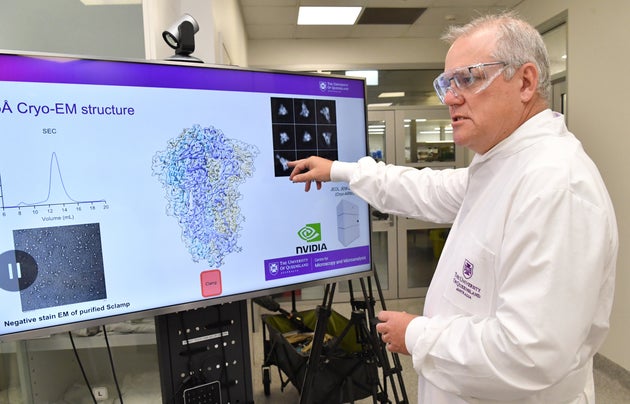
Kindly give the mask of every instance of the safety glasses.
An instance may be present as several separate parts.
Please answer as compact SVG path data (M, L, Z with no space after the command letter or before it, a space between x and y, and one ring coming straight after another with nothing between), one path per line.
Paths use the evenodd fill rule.
M441 102L445 103L446 94L450 89L455 96L459 96L458 91L469 91L474 95L486 89L507 67L507 63L503 62L490 62L488 63L480 63L464 67L460 67L443 73L436 78L433 83L436 92ZM503 65L497 70L491 75L486 74L489 67Z

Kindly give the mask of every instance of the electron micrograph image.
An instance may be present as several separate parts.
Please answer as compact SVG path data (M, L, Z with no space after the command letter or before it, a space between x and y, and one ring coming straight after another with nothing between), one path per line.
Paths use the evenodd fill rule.
M274 154L274 172L276 177L289 176L292 170L288 165L288 162L291 161L296 160L297 156L295 151L275 151Z
M339 159L338 152L336 149L332 150L327 150L322 149L318 150L316 155L330 160L337 160ZM310 151L306 150L302 151L298 151L296 157L298 159L304 159L314 155L314 153Z
M337 159L338 151L337 117L335 100L321 99L296 99L271 97L272 130L274 154L274 176L279 177L286 177L290 175L291 171L286 163L295 159L305 158L313 155L318 156Z
M26 311L72 304L103 299L107 298L101 243L100 227L98 223L88 224L14 230L13 233L15 249L26 252L36 261L38 269L36 281L29 287L20 291L22 310Z
M293 108L293 99L289 98L279 98L275 97L271 99L271 109L272 121L275 123L291 123L295 122Z
M295 122L299 124L308 124L315 123L316 119L315 101L306 99L295 99L294 104Z
M334 101L326 100L316 100L317 122L318 124L327 125L336 125L336 109Z
M317 143L318 149L327 149L325 150L333 149L337 149L337 134L336 127L331 125L319 125L318 128L318 134Z
M314 151L317 149L317 130L315 125L296 125L297 149L299 150L310 149Z
M238 140L229 138L218 128L195 125L190 128L184 129L180 135L170 140L165 150L158 152L154 155L152 165L153 175L158 178L164 189L167 202L166 214L176 218L182 231L182 238L194 262L206 261L210 267L219 268L228 254L243 250L237 243L244 220L239 204L242 197L238 187L254 174L254 159L260 153L257 147Z
M277 124L279 125L273 125L274 139L274 150L294 150L296 146L295 137L295 125Z

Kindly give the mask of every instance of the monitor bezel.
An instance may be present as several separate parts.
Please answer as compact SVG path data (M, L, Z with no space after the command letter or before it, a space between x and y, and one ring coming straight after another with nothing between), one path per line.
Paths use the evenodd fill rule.
M375 276L376 272L373 257L373 248L371 244L372 224L369 214L372 208L368 206L368 226L369 232L370 268L350 274L328 277L323 273L322 277L316 280L301 282L289 283L285 285L267 288L263 288L253 291L223 296L210 297L182 303L129 312L122 314L108 315L93 319L70 321L60 324L0 334L0 342L5 342L48 337L52 335L92 327L102 326L113 323L140 319L216 305L299 290L308 287L312 287ZM195 63L167 60L156 60L102 57L85 55L0 49L0 55L52 59L56 58L69 61L85 60L98 62L169 66L196 69L227 70L284 75L304 76L326 78L334 78L343 80L362 81L363 85L363 108L365 136L365 156L369 155L368 132L367 84L364 78L314 72L288 71L203 63Z

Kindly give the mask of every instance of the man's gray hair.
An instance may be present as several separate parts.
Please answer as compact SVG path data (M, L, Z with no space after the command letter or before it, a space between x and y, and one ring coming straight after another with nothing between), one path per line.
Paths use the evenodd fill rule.
M507 79L511 78L519 67L528 62L534 63L539 73L539 78L537 89L541 97L549 102L551 95L550 62L547 50L541 35L533 26L518 17L512 12L507 12L502 14L482 16L476 18L464 26L451 26L441 39L451 44L460 37L470 35L483 29L495 29L497 37L496 46L491 55L495 59L508 64L504 74Z

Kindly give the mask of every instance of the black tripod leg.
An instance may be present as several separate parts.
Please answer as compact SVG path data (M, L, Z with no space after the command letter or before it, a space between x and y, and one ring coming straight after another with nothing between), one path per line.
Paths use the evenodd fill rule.
M372 325L371 331L372 329L378 339L379 347L378 351L382 352L381 353L383 373L385 379L390 379L394 393L396 403L409 403L402 375L402 366L398 354L389 352L378 335L375 330L375 325ZM386 308L385 301L380 283L376 269L373 270L373 275L380 303L383 310L387 310ZM402 397L402 401L399 399L395 381L397 381ZM369 313L370 318L374 318L375 314L373 304ZM389 362L388 354L391 354L392 359L394 366L392 367ZM372 293L371 286L369 290L370 296ZM396 379L394 380L394 374L396 374Z
M335 288L335 284L328 284L325 288L323 302L322 306L317 306L317 321L313 339L311 351L307 362L305 374L300 396L300 404L310 404L312 399L312 389L314 377L319 370L323 343L328 323L332 310L331 306Z

